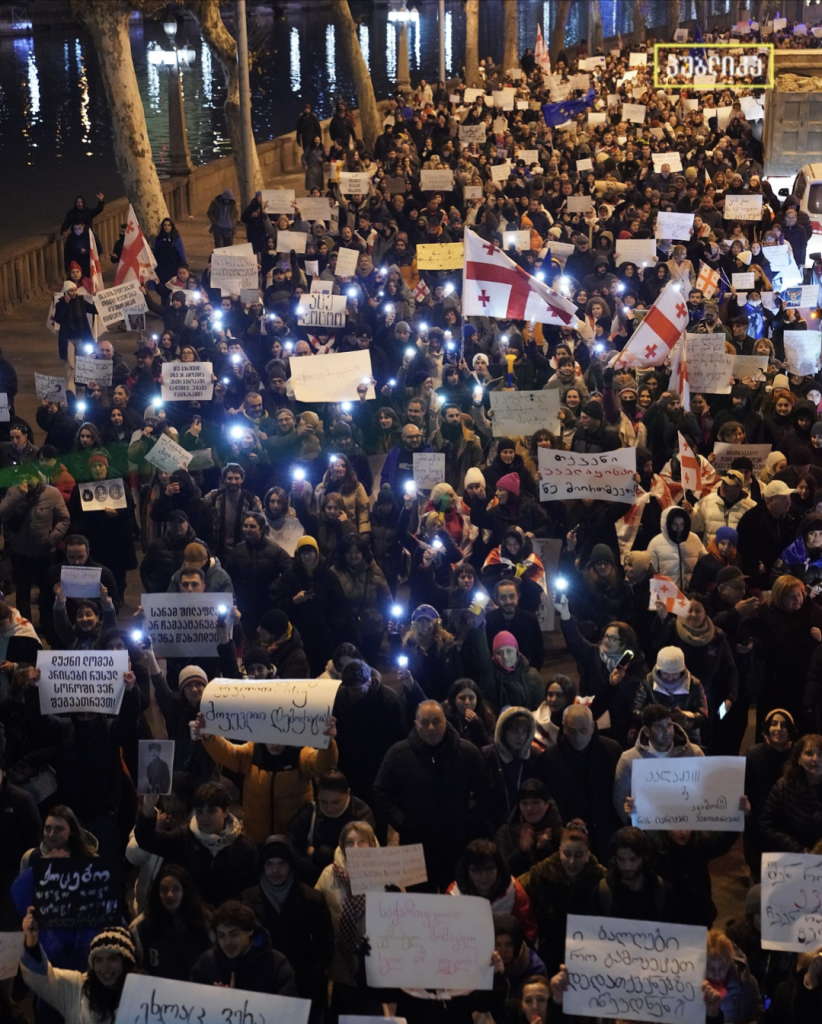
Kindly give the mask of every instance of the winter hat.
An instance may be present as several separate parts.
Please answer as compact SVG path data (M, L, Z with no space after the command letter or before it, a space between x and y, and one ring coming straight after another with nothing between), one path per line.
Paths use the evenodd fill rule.
M465 472L464 483L465 488L473 484L477 484L485 488L486 482L483 474L477 467L472 467Z
M775 496L787 496L791 494L791 490L784 481L773 480L763 489L762 494L764 498L769 498Z
M389 504L396 507L397 501L390 484L383 484L379 491L375 502L375 506L382 504Z
M497 452L498 454L505 450L516 450L516 443L511 439L506 437L498 438L497 447Z
M791 466L801 466L810 464L812 459L810 450L804 446L796 446L791 451L789 461Z
M332 428L332 438L353 437L351 427L346 423L342 421L337 421Z
M264 665L267 669L271 669L272 663L268 653L262 647L256 646L248 649L243 657L243 665L247 668L253 665Z
M319 549L317 541L312 537L305 535L298 539L296 546L297 551L304 547L312 547L319 555Z
M68 291L73 289L76 290L78 286L76 282L72 281L64 281L61 294L64 296Z
M478 363L483 362L487 365L489 365L489 359L488 355L482 352L480 352L475 354L472 361L472 365L475 370L477 367Z
M811 431L811 436L818 436L822 434L822 422L817 422L812 426Z
M155 405L149 405L144 411L143 416L144 420L151 418L152 419L161 419L160 413L158 409Z
M607 544L600 543L593 546L589 560L589 565L602 560L616 566L615 556L611 548Z
M430 378L431 374L425 370L415 372L411 380L411 387L419 387L423 385L426 380Z
M286 614L282 611L278 609L270 609L263 614L259 621L258 628L270 635L278 638L283 636L289 628L289 621Z
M652 560L652 556L646 551L639 551L633 550L629 552L633 569L639 579L645 579L650 573L653 565Z
M509 473L500 478L497 482L497 488L504 490L517 497L520 497L520 479L518 474L514 473Z
M514 635L508 631L501 631L494 636L492 644L492 650L495 654L499 648L505 646L512 647L519 652L519 647L518 642Z
M669 646L661 649L658 654L656 661L655 672L673 673L682 673L685 669L684 651L677 647Z
M725 566L717 575L716 580L717 585L722 585L737 579L745 579L749 578L736 566Z
M96 935L91 942L88 959L89 967L93 969L93 961L96 953L114 953L130 961L135 965L137 961L135 947L129 930L124 927L115 926L107 928Z
M738 533L734 528L723 525L716 530L715 539L717 543L724 541L730 541L734 547L738 547Z
M106 456L101 453L95 453L90 457L88 461L90 466L96 464L100 464L108 466L108 460Z
M784 374L776 374L773 379L772 384L772 390L782 389L783 390L789 391L790 387L790 384L788 376Z
M470 324L464 324L462 327L462 335L463 341L467 341L474 338L476 336L477 332L476 328Z
M762 729L763 734L768 731L770 725L770 721L774 715L778 713L787 719L787 729L792 739L796 739L796 728L793 716L787 710L780 708L775 708L768 712L763 722Z
M189 523L189 518L186 512L181 509L175 509L169 513L168 518L169 522L173 521Z
M429 604L420 604L414 611L411 617L411 621L414 622L421 618L425 618L435 620L439 618L439 614L435 608Z
M584 413L591 418L601 422L604 418L604 413L602 405L595 401L589 401L582 407L581 412Z
M180 671L178 679L178 689L182 692L187 684L197 681L207 684L209 680L204 669L196 665L187 665Z
M272 835L266 839L260 851L259 865L261 873L268 859L277 858L287 861L293 868L296 859L294 849L290 839L285 835Z
M404 331L410 334L411 330L410 325L405 321L399 321L395 326L395 333Z

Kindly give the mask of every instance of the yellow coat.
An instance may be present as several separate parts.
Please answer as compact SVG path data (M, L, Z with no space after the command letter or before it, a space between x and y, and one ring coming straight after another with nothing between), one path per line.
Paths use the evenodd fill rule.
M262 844L267 837L274 834L284 834L289 823L301 808L312 799L311 779L316 779L338 764L338 750L333 739L327 749L321 750L305 747L300 749L298 769L273 773L253 764L254 741L236 746L219 736L202 737L206 751L217 764L244 775L243 798L243 833L255 844Z

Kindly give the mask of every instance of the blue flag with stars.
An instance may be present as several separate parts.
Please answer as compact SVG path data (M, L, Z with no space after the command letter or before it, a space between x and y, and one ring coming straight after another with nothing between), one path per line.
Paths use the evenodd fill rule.
M542 107L542 112L546 123L550 128L564 123L579 113L584 113L589 107L593 106L595 93L592 87L583 99L577 100L566 100L555 103L547 104Z

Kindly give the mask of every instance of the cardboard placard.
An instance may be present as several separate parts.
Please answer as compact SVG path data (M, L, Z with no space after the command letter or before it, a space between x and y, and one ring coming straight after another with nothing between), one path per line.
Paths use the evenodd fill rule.
M365 195L369 193L371 184L371 177L368 173L358 172L349 172L341 171L339 177L339 184L340 192L344 195Z
M732 285L735 289L747 291L754 289L756 286L755 274L752 272L732 272Z
M229 633L232 627L234 595L228 593L164 593L160 594L143 594L141 602L143 613L142 629L152 643L157 657L216 657L219 635L217 622L221 607L226 609Z
M565 208L568 212L573 213L577 212L584 213L594 208L593 198L589 196L569 196L565 201Z
M575 453L541 448L537 451L540 476L540 501L568 500L574 498L589 498L633 504L636 494L636 485L633 477L636 472L636 452L634 448L620 449L612 452L585 456Z
M484 144L487 136L487 126L484 124L476 125L459 125L459 138L461 142Z
M726 352L725 348L726 336L723 332L707 334L686 334L686 357L691 393L724 394L730 393L732 384L734 355Z
M94 383L104 386L111 386L113 373L113 360L98 359L94 357L76 355L75 360L75 382L85 384Z
M762 217L762 211L763 195L729 195L725 194L724 199L724 218L729 220L750 221L760 221Z
M631 794L634 800L633 824L640 829L668 831L686 829L713 831L743 831L745 813L738 808L744 791L745 757L717 756L707 757L686 757L662 761L658 759L632 761Z
M663 166L667 164L672 173L681 172L682 168L681 155L677 150L673 152L659 153L652 153L653 166L656 173L660 173Z
M147 310L147 304L138 281L131 280L122 284L96 293L93 299L100 321L100 327L106 331L110 326L124 319L125 308Z
M41 714L65 714L80 712L114 715L119 712L125 688L124 676L128 669L128 651L99 651L79 650L75 651L39 650L37 654L37 667L42 675L37 685Z
M639 267L650 265L656 258L656 240L652 239L618 239L615 244L616 246L617 266L624 262L632 262Z
M161 392L163 401L211 401L213 394L213 383L211 379L213 371L212 362L199 362L185 363L176 361L163 363Z
M302 219L311 222L319 220L327 223L331 216L332 211L336 206L334 200L324 197L300 197L297 204Z
M660 239L683 240L689 240L693 229L694 214L665 211L660 211L657 216L655 231L655 237Z
M120 873L116 858L93 857L43 858L31 860L33 875L33 904L40 931L56 929L75 931L83 929L101 930L107 926L121 924Z
M745 457L751 460L754 472L760 472L764 467L768 456L773 448L771 444L741 445L735 445L723 442L716 442L714 446L715 461L713 465L717 473L722 473L731 468L731 464L736 458Z
M413 464L414 482L418 490L430 490L436 485L445 481L445 454L433 452L414 452L413 457Z
M100 590L102 567L62 565L61 570L61 588L63 597L70 598L100 598Z
M172 980L144 974L131 973L126 977L117 1013L118 1024L169 1024L172 1015L181 1024L185 1021L200 1024L215 1022L231 1022L235 1024L307 1024L311 1007L311 1000L232 988Z
M357 401L359 397L357 389L364 380L372 378L371 356L368 350L354 352L325 354L294 358L290 361L291 381L297 402L324 402ZM374 398L373 384L369 386L366 398Z
M506 250L512 245L520 252L531 248L531 232L527 229L519 230L503 231L503 245Z
M794 952L810 952L822 945L822 857L812 854L785 852L781 853L763 853L761 861L761 907L762 931L761 943L763 948Z
M421 270L437 270L462 268L464 260L464 242L454 242L453 243L431 244L419 244L416 251L417 257L417 267Z
M623 103L622 110L624 119L630 122L639 123L644 123L646 116L646 106L641 104L633 104Z
M349 248L340 248L337 253L337 260L335 270L335 275L344 278L351 278L355 275L360 254L358 250Z
M41 399L46 399L57 403L66 401L66 382L64 378L60 377L42 374L35 372L34 376L35 382L35 389L37 397Z
M286 214L293 217L294 212L294 208L292 204L296 201L296 193L294 189L282 188L274 188L261 190L261 200L266 214Z
M803 376L815 374L819 368L820 350L820 333L812 331L784 330L784 344L787 364L791 373Z
M306 244L309 236L306 232L285 230L278 229L276 235L276 248L279 253L289 253L293 251L298 254L304 254L306 250Z
M536 430L544 428L555 430L558 425L558 418L560 399L559 390L513 392L489 391L490 404L494 414L492 419L493 433L495 437L525 436L530 437Z
M165 472L172 473L179 469L187 469L192 458L192 454L175 442L167 435L163 434L159 437L154 445L146 455L145 460L153 465L158 469Z
M108 509L116 509L127 508L126 486L122 478L93 480L79 484L81 505L84 512L98 511L102 512Z
M351 848L346 851L346 866L350 877L352 894L357 895L372 892L381 892L389 885L404 887L423 883L427 881L427 871L422 843L404 846L387 846L372 848Z
M344 327L346 322L347 297L343 295L338 296L317 292L313 292L302 296L298 308L299 324L305 326L320 326L335 329Z

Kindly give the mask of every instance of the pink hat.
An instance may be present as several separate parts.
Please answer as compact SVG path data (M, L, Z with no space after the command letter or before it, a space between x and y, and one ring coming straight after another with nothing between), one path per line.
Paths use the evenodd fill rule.
M518 497L520 496L520 479L518 474L514 473L509 473L502 477L497 482L497 487L507 491L512 494Z
M500 647L505 646L512 647L518 651L518 643L513 634L507 631L501 631L495 635L492 644L492 649L495 654Z

